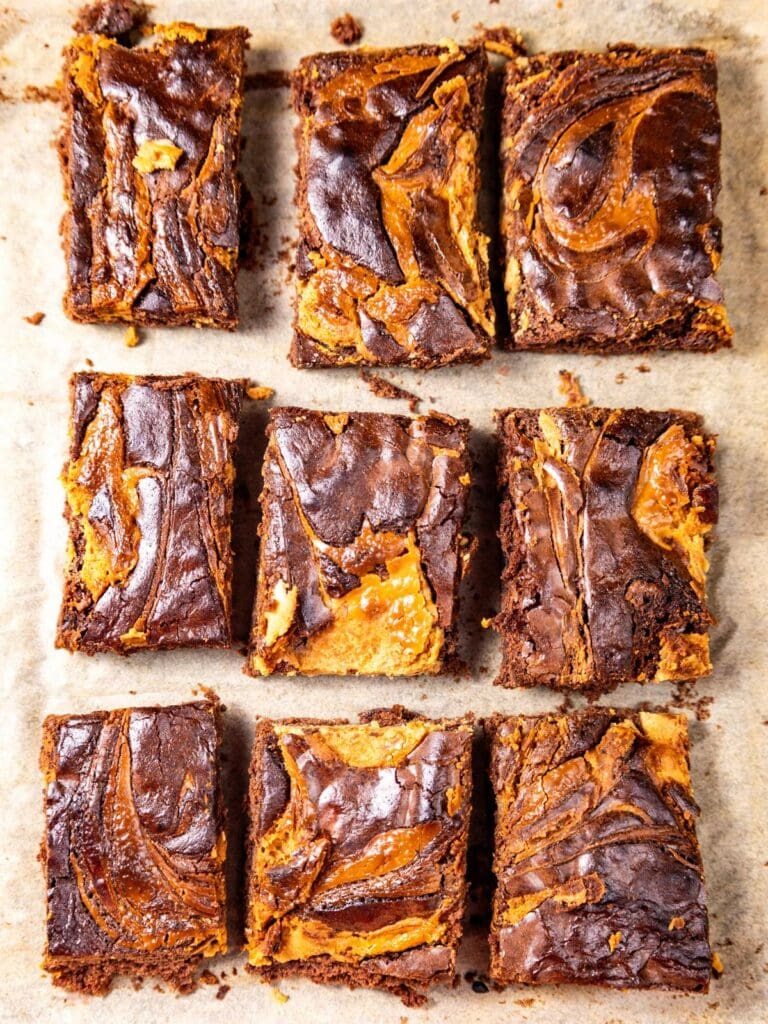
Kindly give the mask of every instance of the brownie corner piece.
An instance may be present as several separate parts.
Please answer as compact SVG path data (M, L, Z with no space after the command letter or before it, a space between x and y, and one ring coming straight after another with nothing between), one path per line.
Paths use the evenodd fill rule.
M68 277L63 309L72 320L90 322L124 322L164 326L193 325L234 329L238 323L236 280L240 229L240 184L238 168L247 29L205 29L184 23L154 26L155 36L151 46L128 48L108 35L78 33L65 51L63 82L64 123L59 143L67 209L61 225Z
M299 156L296 197L300 240L296 263L296 303L291 361L298 367L345 365L408 365L425 368L486 358L496 330L488 273L488 240L478 227L479 168L477 154L488 62L483 47L464 49L443 45L319 54L305 58L293 76L294 106L299 119L296 135Z
M265 461L257 593L246 672L255 675L285 674L330 675L369 674L400 676L439 672L454 660L457 645L459 585L471 554L471 544L463 533L470 482L467 421L435 413L415 418L365 412L333 413L281 407L271 412Z
M715 55L700 49L643 49L626 46L601 53L554 53L511 61L507 67L502 134L503 190L502 235L506 262L505 285L514 348L558 348L607 352L665 349L711 350L730 344L731 334L716 273L721 259L721 225L714 208L720 188L720 126Z
M714 472L715 438L704 431L701 418L692 412L589 408L513 409L497 413L499 437L500 535L504 559L501 610L494 623L503 640L502 667L497 682L505 686L544 685L603 693L626 681L652 682L694 679L710 673L709 628L713 621L706 602L707 541L717 517L718 495Z
M494 867L497 882L490 936L490 977L498 984L589 984L627 989L673 989L706 993L711 973L706 896L695 822L699 812L692 795L689 769L687 723L684 715L626 711L595 707L563 715L496 718L489 724L492 738L491 775L497 803Z
M71 380L70 454L62 476L66 495L65 514L69 529L68 562L55 646L90 654L107 651L126 654L140 648L152 649L185 646L229 647L232 579L231 524L234 483L234 455L244 382L205 378L194 375L167 377L76 373Z
M44 778L46 832L41 853L47 888L47 934L43 965L56 985L86 994L106 994L116 976L159 977L181 992L191 989L201 958L227 952L224 809L219 784L219 706L213 700L166 707L132 708L78 715L49 716L44 723L40 763Z
M420 1005L428 986L452 982L466 899L466 856L472 785L471 757L473 726L470 718L434 721L400 713L398 708L369 713L360 725L299 720L277 722L262 720L257 727L250 775L246 932L249 969L266 981L299 974L318 982L341 982L351 987L381 988L400 996L408 1005Z

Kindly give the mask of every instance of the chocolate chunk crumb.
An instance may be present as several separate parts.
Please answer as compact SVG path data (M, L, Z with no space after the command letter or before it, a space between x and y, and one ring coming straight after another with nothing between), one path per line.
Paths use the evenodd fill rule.
M480 993L486 993L489 991L488 987L482 980L477 980L472 983L472 988L473 992Z
M421 400L417 395L381 377L370 371L363 369L360 373L360 377L367 385L373 394L379 397L390 399L404 400L408 402L409 409L412 413L416 412Z
M331 34L334 40L341 45L350 46L358 42L362 38L363 32L363 27L350 13L347 13L334 19L331 24L330 29Z
M134 0L104 0L97 3L87 5L81 8L73 25L73 30L77 33L94 33L114 38L124 44L131 42L130 35L139 29L146 23L150 9L148 4L134 2Z
M227 994L230 990L231 986L225 984L219 986L216 995L216 1000L223 1000Z

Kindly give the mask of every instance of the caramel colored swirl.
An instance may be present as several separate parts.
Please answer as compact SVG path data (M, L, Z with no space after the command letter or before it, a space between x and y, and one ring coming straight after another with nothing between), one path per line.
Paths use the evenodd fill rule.
M499 982L544 983L596 983L622 987L706 989L710 972L706 906L695 826L697 811L690 789L686 719L682 716L650 713L623 713L598 707L566 716L494 719L491 775L498 800L494 869L498 882L491 935L491 976Z
M507 293L517 344L529 345L559 342L575 344L639 343L655 329L670 342L676 335L702 347L728 340L720 289L714 277L719 261L719 224L713 212L719 184L719 126L714 58L704 52L621 50L602 54L559 54L512 63L507 78L504 224L507 247Z
M299 262L297 325L299 337L293 353L299 362L436 364L484 354L495 327L488 280L487 240L476 228L478 112L486 70L483 53L450 48L309 57L300 67L295 80L295 101L302 120L300 139L300 194L307 202L301 214L303 239Z
M226 950L224 865L226 845L220 821L215 713L211 706L201 703L170 708L130 709L79 717L51 718L46 721L42 760L47 782L47 812L49 827L46 850L49 902L47 961L51 970L76 968L79 959L97 954L116 960L173 950L186 956L211 955Z
M416 720L380 724L375 720L365 725L320 725L297 723L265 723L258 728L253 771L259 782L251 809L254 826L247 928L249 962L258 968L321 957L351 964L424 946L450 945L461 914L462 871L454 870L453 858L463 865L470 778L468 769L471 728L467 723L440 723Z

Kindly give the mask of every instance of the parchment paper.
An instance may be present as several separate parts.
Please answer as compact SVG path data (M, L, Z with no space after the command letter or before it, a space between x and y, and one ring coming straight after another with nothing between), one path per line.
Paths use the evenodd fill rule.
M54 83L76 5L32 0L0 12L0 87L11 100L0 103L0 303L3 355L0 371L0 432L3 462L0 506L2 678L0 717L0 1019L10 1021L173 1021L461 1022L725 1022L739 1024L768 1021L768 865L766 803L768 700L766 677L766 478L768 311L766 237L768 168L766 164L766 8L764 0L669 2L618 0L479 0L303 3L298 0L157 0L156 21L189 20L205 25L246 24L253 34L248 69L290 68L302 54L334 47L328 23L348 8L364 22L366 44L387 45L472 36L476 23L518 25L532 49L589 48L627 39L655 45L700 43L718 51L724 136L722 213L725 243L722 277L736 334L734 350L711 355L679 354L613 358L497 353L489 364L423 373L400 371L388 377L417 392L429 406L470 418L475 427L481 555L464 608L473 621L495 609L491 411L498 406L557 404L558 369L575 371L589 397L599 404L698 409L719 438L721 520L712 554L711 596L719 624L714 634L714 674L695 693L714 698L707 721L691 717L693 779L702 811L699 828L710 901L712 941L726 968L707 996L605 992L589 989L513 988L476 994L463 978L455 989L433 993L425 1010L409 1010L388 995L283 981L286 1002L245 974L240 952L209 965L231 989L220 1001L213 985L184 998L121 981L103 1002L55 990L39 969L44 939L44 886L36 858L42 830L41 781L36 763L43 715L192 698L194 686L212 686L226 704L229 798L240 801L255 715L355 716L359 710L401 702L429 715L553 710L561 697L548 691L504 691L491 685L499 659L494 639L476 627L468 634L469 678L254 681L241 674L241 652L192 651L90 659L52 649L66 539L59 474L67 447L68 375L93 363L99 370L247 376L276 388L275 402L342 410L408 411L404 404L373 397L354 369L297 371L287 363L291 292L282 258L293 236L292 117L286 88L248 92L245 105L243 173L256 201L265 248L260 266L239 278L243 324L236 334L206 330L144 331L140 347L125 348L122 327L75 326L62 315L64 271L57 230L63 206L54 139L59 117L55 104L21 102L24 85ZM242 623L249 610L263 406L250 402L244 431L238 507L238 616ZM614 705L669 701L673 688L627 686L609 698ZM485 968L483 936L472 936L461 952L461 971ZM233 878L238 872L239 823L234 820L230 839ZM46 313L39 327L21 319L38 311Z

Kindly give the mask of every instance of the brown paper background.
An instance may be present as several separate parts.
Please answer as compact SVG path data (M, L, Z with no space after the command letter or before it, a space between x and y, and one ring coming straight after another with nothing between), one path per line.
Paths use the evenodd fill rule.
M353 715L365 708L401 702L433 715L545 710L556 707L560 696L546 691L503 691L490 685L499 659L493 639L476 628L468 635L472 678L253 681L241 674L241 652L197 651L88 658L52 649L66 539L58 474L67 450L68 375L91 360L100 371L245 375L277 389L276 402L336 409L406 411L405 404L374 398L353 369L298 371L288 365L290 287L279 255L292 237L292 118L286 89L249 92L245 100L243 173L256 198L265 244L263 266L240 277L242 327L235 335L209 330L146 330L139 348L125 348L122 327L73 326L60 310L65 275L57 236L63 201L53 139L59 116L54 104L19 102L25 84L47 85L55 81L76 5L31 0L0 11L0 86L11 101L0 103L0 302L3 359L0 368L0 508L2 704L0 708L0 1019L10 1021L181 1021L443 1022L705 1022L744 1024L768 1020L768 832L765 806L768 700L766 669L766 477L768 313L766 239L768 168L766 168L766 0L674 2L657 0L480 0L302 3L297 0L157 0L156 21L191 20L204 25L246 24L253 34L249 69L290 68L303 53L334 47L327 25L347 8L363 19L366 44L390 45L473 35L475 23L519 25L532 49L589 48L627 39L648 44L704 44L719 52L723 127L724 285L736 333L734 350L711 355L677 354L614 358L500 353L483 366L388 375L424 398L424 404L473 420L482 557L465 609L474 622L494 608L491 411L495 406L557 404L557 369L576 371L587 394L599 404L695 408L720 437L721 522L712 556L712 600L719 623L714 635L715 672L696 693L715 697L708 721L691 720L693 780L702 812L699 829L710 899L712 940L727 968L706 997L521 987L477 995L463 979L454 990L435 992L424 1010L408 1010L391 996L285 981L280 987L290 1000L280 1005L269 988L244 975L242 953L209 965L233 987L221 1002L211 986L183 998L120 982L103 1002L56 991L39 970L44 934L44 888L36 857L42 829L41 784L36 764L43 715L189 698L195 685L213 686L227 705L230 790L239 798L255 715ZM249 402L241 464L254 506L263 408ZM237 534L247 606L253 523L241 504ZM627 686L610 698L614 704L669 700L672 688ZM461 970L484 966L483 942L476 937L462 951ZM37 328L21 318L39 310L47 315Z

